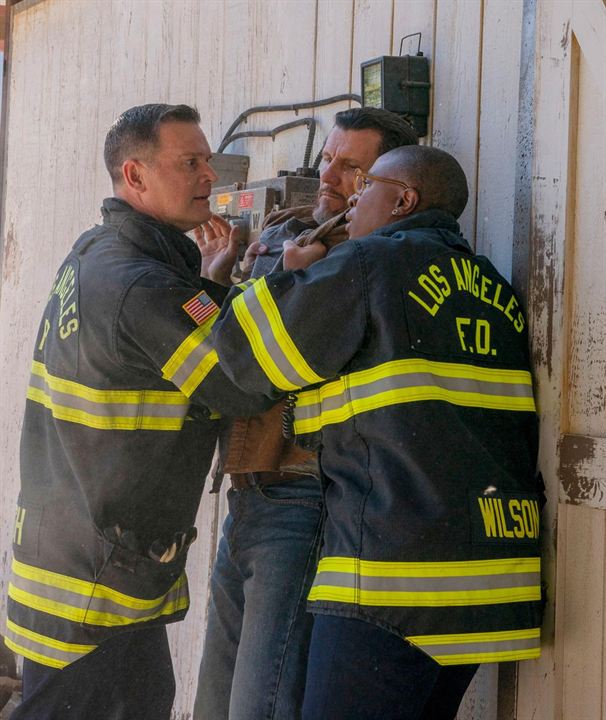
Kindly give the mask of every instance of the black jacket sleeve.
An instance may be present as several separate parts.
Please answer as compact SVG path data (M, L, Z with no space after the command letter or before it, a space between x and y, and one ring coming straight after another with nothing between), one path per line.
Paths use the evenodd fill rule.
M213 329L213 342L223 371L237 386L250 393L262 393L275 398L283 391L294 391L335 376L346 366L363 342L367 326L368 306L362 255L357 243L352 241L337 247L325 258L315 263L307 270L272 274L258 280L244 291L230 295Z
M200 286L186 282L180 276L163 269L147 271L130 287L124 298L116 321L115 340L118 356L124 365L134 370L151 372L173 383L195 404L204 406L215 412L228 415L254 415L270 407L273 402L260 393L246 395L229 381L218 364L218 359L211 342L211 329L219 314L219 305L224 295L224 289L200 278Z

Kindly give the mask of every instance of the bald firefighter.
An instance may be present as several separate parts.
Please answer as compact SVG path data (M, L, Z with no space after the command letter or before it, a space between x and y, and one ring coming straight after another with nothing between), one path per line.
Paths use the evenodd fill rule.
M275 398L285 391L292 394L290 425L300 447L319 450L327 515L320 562L307 603L314 617L303 711L304 720L430 720L453 718L479 663L533 659L539 656L541 611L539 540L540 489L535 476L537 428L525 317L513 289L485 257L475 256L456 223L469 197L464 172L452 156L435 148L408 146L383 154L367 173L357 170L347 229L351 239L305 270L273 274L234 291L213 329L213 340L223 370L242 390ZM318 243L307 248L310 262L325 253Z

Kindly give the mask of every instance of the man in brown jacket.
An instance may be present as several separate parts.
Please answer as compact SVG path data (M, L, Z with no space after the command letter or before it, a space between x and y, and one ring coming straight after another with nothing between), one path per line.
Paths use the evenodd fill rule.
M301 713L312 618L306 611L306 599L315 573L323 513L322 492L316 454L294 446L282 433L283 415L289 412L288 399L263 415L235 421L221 443L221 471L231 476L232 486L228 492L229 513L225 521L211 584L211 601L194 715L195 720L297 720ZM355 169L368 170L378 156L398 146L418 143L416 134L403 119L387 111L370 108L358 108L339 112L322 151L319 194L315 205L282 210L267 217L261 240L261 254L278 257L284 250L283 268L294 269L307 265L304 259L309 246L319 241L330 247L347 239L343 220L349 196L353 195ZM216 220L204 228L208 240L219 234L229 235L229 229Z

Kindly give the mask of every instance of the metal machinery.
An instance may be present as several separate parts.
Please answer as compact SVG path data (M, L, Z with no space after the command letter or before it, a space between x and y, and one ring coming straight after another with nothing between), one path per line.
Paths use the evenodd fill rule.
M220 178L210 198L211 211L240 226L241 257L247 245L259 238L265 217L270 211L314 203L319 186L318 171L320 156L310 165L316 122L313 117L304 117L268 130L235 131L251 114L278 111L290 111L297 113L304 108L315 108L343 101L355 101L363 105L383 108L404 116L421 137L426 134L429 108L429 62L420 51L421 32L402 37L399 56L384 56L362 63L362 96L346 94L309 102L288 105L260 106L250 108L239 115L229 128L210 162ZM302 166L294 172L280 171L277 177L247 183L249 163L249 156L224 154L225 147L235 140L244 137L275 137L278 133L303 125L308 127L308 135ZM415 36L419 37L417 55L401 56L404 39Z
M243 247L259 238L264 217L273 210L314 203L319 186L319 178L290 174L272 178L246 183L246 179L237 180L228 185L221 185L213 189L210 202L212 212L220 215L240 227L240 238ZM219 175L219 182L223 182L223 177L215 166L215 156L211 162ZM222 158L246 157L223 155Z

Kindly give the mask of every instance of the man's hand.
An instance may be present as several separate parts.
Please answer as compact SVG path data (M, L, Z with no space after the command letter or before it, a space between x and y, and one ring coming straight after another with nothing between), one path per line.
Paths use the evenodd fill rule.
M233 227L224 219L217 215L212 215L209 221L194 229L194 235L202 256L202 264L201 275L224 286L231 286L231 274L237 258L239 234L239 227Z
M283 244L284 253L283 260L283 265L285 270L294 270L305 269L318 260L326 256L328 250L323 242L317 241L305 246L301 247L291 240L286 240Z
M252 271L257 256L266 254L268 250L268 246L257 241L253 241L247 248L244 256L240 264L243 279L247 279Z

